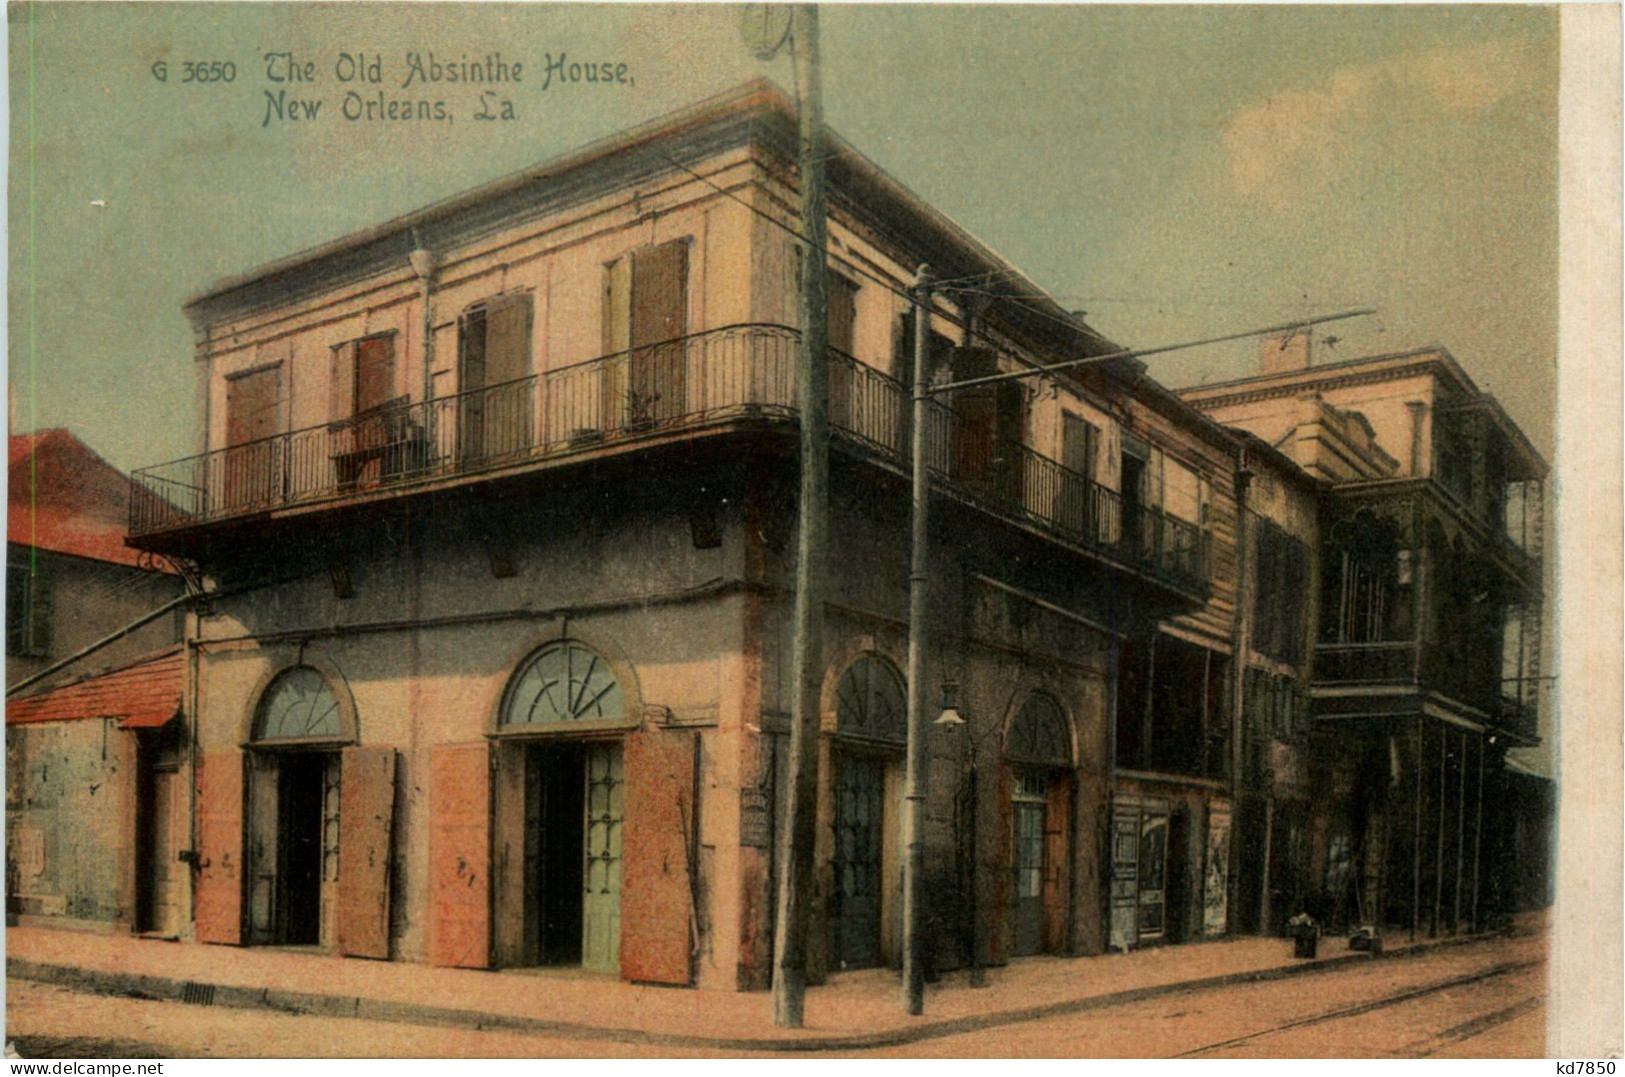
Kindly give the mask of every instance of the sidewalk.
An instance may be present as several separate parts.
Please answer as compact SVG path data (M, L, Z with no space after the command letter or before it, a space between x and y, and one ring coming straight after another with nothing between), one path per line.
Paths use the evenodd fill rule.
M30 928L6 930L7 975L109 993L221 1006L632 1042L719 1049L797 1051L875 1048L1127 1002L1172 991L1287 976L1471 942L1485 935L1388 946L1382 958L1347 950L1344 939L1323 938L1317 960L1293 959L1290 939L1246 938L1172 946L1086 958L1032 957L987 972L988 987L973 990L961 970L928 987L924 1016L910 1017L900 1011L897 974L885 969L841 974L807 993L805 1029L787 1030L773 1026L771 995L647 987L580 972L482 972L261 948L235 948Z

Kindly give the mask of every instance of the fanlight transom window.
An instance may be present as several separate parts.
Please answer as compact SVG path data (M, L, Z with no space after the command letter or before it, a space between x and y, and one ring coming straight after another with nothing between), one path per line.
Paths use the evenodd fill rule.
M260 700L253 737L257 741L327 739L341 739L344 735L344 724L338 700L324 676L314 668L302 666L283 671L268 686Z
M625 719L625 705L622 690L606 660L585 646L569 641L548 647L531 659L514 685L502 715L502 727L520 728L570 722Z
M1010 730L1005 752L1008 758L1025 762L1058 767L1070 767L1072 763L1071 745L1065 716L1058 704L1048 695L1037 693L1028 698L1017 715Z
M872 655L864 655L856 660L843 675L837 689L837 730L841 734L902 743L906 742L907 726L906 693L902 680L884 660Z

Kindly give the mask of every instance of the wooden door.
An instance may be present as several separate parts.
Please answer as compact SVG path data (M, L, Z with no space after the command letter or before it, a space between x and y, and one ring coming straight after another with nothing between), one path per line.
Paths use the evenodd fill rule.
M1137 935L1138 939L1161 938L1167 931L1167 861L1170 825L1169 815L1165 812L1144 811L1140 817L1137 865L1138 881L1138 908Z
M1132 948L1137 940L1139 886L1138 863L1140 844L1140 817L1137 807L1118 806L1114 809L1112 821L1112 856L1109 946L1125 951Z
M186 840L187 808L183 781L177 768L166 767L153 770L148 818L148 832L144 845L147 861L142 867L146 875L147 913L144 929L168 938L178 937L182 923L183 877L178 855Z
M222 469L217 485L222 501L210 506L213 511L235 510L271 503L279 489L280 443L272 439L279 426L280 390L280 367L268 367L230 378L226 387L226 450L219 456L217 466Z
M623 798L625 782L620 744L594 744L585 751L584 856L582 910L582 967L603 971L620 971L621 962L621 925Z
M844 755L837 764L835 858L834 959L838 968L873 967L881 962L880 934L882 905L884 812L884 765L878 758Z

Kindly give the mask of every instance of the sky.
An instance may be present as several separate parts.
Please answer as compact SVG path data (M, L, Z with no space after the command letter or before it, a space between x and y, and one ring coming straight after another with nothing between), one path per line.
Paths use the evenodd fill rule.
M1557 339L1557 9L1547 7L1162 7L835 5L821 9L825 116L834 130L1119 343L1148 347L1355 307L1376 307L1377 315L1325 327L1317 362L1443 344L1550 456ZM43 4L10 6L9 360L14 431L66 425L125 470L195 452L197 413L184 300L211 283L554 156L762 74L791 86L789 58L759 62L743 44L735 5ZM495 54L523 69L491 102L511 101L514 119L477 122L478 97L465 86L402 86L409 52L446 62ZM1245 343L1154 357L1150 371L1171 386L1249 374L1257 346ZM446 99L450 123L346 119L376 97ZM568 82L547 65L626 64L625 82ZM267 118L270 96L324 102L314 120ZM287 52L313 83L272 82L266 54ZM378 67L382 82L339 81L348 57ZM216 63L213 82L184 81L186 63Z

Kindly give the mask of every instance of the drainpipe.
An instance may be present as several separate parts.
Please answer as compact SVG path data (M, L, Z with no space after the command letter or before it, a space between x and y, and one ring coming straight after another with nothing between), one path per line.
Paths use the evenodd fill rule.
M436 257L433 251L417 245L408 256L411 267L420 280L421 287L423 347L423 385L421 398L424 403L426 418L432 393L433 360L434 356L433 323L431 304L433 289Z

